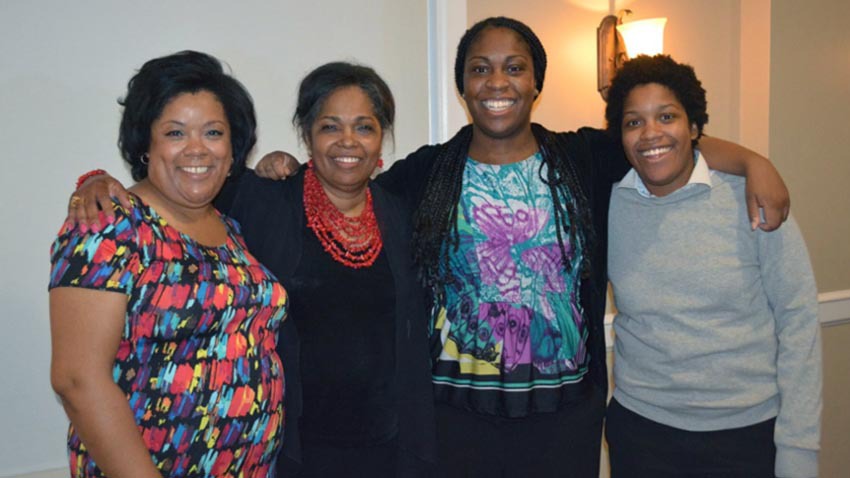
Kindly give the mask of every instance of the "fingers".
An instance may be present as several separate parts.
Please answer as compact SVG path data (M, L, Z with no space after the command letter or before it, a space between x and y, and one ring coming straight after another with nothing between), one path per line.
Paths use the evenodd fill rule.
M762 222L757 226L764 231L772 231L778 228L784 221L785 216L784 214L784 210L773 207L766 207L762 209L764 217Z
M80 223L81 218L78 214L78 209L79 211L83 201L83 199L75 194L71 196L68 207L68 214L67 221L76 224Z
M286 179L287 177L295 174L300 166L300 163L290 154L280 151L274 151L263 156L256 166L255 171L259 177L277 180Z
M280 179L276 175L274 165L276 161L281 161L280 156L282 153L278 151L274 151L263 156L256 166L255 170L258 176L271 179Z
M746 202L747 206L748 216L750 220L751 230L755 230L760 225L761 221L760 206L758 200L755 195L751 194L748 191L746 194Z
M296 174L301 165L297 159L293 156L286 152L282 152L284 163L284 169L289 177Z
M70 199L68 209L68 220L80 226L84 231L92 230L97 232L114 219L114 211L112 205L112 196L117 197L123 206L130 207L129 195L117 181L110 177L103 175L99 175L86 180Z
M132 208L132 204L130 200L130 193L116 180L112 179L108 186L110 198L116 198L123 207L128 210ZM101 203L101 205L103 210L109 218L114 216L114 211L111 206L111 202Z
M292 172L288 166L285 163L284 159L276 160L272 163L273 175L273 179L286 179Z

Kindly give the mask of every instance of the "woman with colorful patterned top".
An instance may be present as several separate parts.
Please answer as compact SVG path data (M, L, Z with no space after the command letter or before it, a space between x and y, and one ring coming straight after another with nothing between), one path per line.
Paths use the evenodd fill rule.
M242 85L224 72L218 60L202 53L187 51L148 61L128 83L118 143L137 183L131 189L131 208L114 203L112 220L93 228L66 223L53 245L50 300L52 347L51 381L70 419L68 442L72 477L121 476L222 476L267 477L272 472L281 441L284 418L282 365L276 350L277 331L286 314L287 294L276 278L247 251L238 223L218 213L211 203L229 174L243 170L247 155L256 141L253 101ZM72 207L83 200L74 195Z
M228 181L214 205L240 221L250 251L280 277L292 297L289 319L280 328L278 351L286 367L286 394L287 425L276 477L327 477L352 476L399 477L432 476L436 459L434 404L430 386L428 332L423 290L416 277L411 250L411 212L402 200L369 180L380 160L384 140L392 135L396 104L387 83L371 68L345 62L332 62L317 67L301 80L293 122L313 159L290 180L281 182L261 179L248 170L235 181ZM106 174L90 179L76 194L94 202L103 202L111 189L119 198L124 192L121 185Z

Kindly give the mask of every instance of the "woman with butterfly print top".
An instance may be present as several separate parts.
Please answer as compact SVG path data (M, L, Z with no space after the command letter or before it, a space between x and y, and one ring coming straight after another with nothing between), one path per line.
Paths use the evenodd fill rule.
M437 403L438 458L445 476L598 476L602 422L607 384L603 324L606 284L607 211L611 185L629 169L619 144L602 131L586 128L574 133L553 133L530 121L531 107L542 88L546 64L544 47L527 25L501 16L476 23L460 40L455 66L455 81L473 121L443 145L423 147L376 178L377 183L405 197L415 213L414 251L433 299L432 349L437 351L431 371ZM737 162L750 153L713 138L703 148L718 168L744 172Z

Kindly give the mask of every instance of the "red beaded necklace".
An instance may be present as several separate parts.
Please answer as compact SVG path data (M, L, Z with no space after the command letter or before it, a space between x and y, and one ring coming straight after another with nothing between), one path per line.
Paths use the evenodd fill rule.
M366 204L359 217L347 217L336 208L328 197L316 176L311 161L304 175L304 191L303 198L308 227L313 230L326 252L330 254L334 260L348 267L354 268L369 267L374 263L382 248L382 240L374 212L371 191L366 188Z

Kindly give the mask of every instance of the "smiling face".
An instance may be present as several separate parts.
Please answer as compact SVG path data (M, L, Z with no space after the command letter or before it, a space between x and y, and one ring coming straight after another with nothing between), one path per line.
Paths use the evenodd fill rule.
M691 141L697 138L697 125L689 122L685 109L670 89L656 82L635 86L626 97L622 125L622 142L629 161L638 173L649 191L656 196L665 196L684 186L689 180L694 167L693 149Z
M327 193L334 196L357 194L364 192L370 176L374 170L381 153L383 134L379 119L375 115L373 106L367 94L358 86L346 86L333 91L325 100L310 129L309 145L316 175Z
M221 188L230 170L232 159L231 136L229 123L223 107L215 95L208 91L203 90L195 93L183 93L170 100L163 109L162 114L151 124L151 139L149 149L148 181L162 198L181 208L194 209L208 207Z
M493 139L501 139L512 138L524 133L530 134L530 121L532 106L536 95L532 56L529 47L517 33L507 28L495 27L483 29L472 43L467 51L464 67L464 98L469 112L472 118L475 132Z

